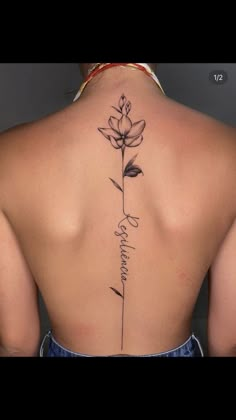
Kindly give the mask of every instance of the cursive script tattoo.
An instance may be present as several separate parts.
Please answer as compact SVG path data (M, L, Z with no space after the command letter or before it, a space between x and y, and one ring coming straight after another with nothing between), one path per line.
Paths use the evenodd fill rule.
M125 177L136 177L140 174L144 175L142 170L138 165L134 164L137 154L130 159L126 165L124 165L125 151L127 147L137 147L142 143L143 139L142 134L146 124L144 120L142 120L132 123L131 119L128 116L131 110L131 102L129 102L123 93L119 100L118 107L112 106L120 115L120 118L116 118L111 115L108 121L109 128L98 128L99 132L106 138L115 149L121 150L122 170L121 174L122 178L122 182L120 186L113 178L109 178L113 184L122 194L122 210L123 214L122 218L118 224L118 229L113 233L120 238L120 257L121 261L120 272L122 286L122 290L120 291L113 287L109 287L114 293L122 299L121 337L121 350L123 350L124 324L125 294L125 286L128 274L129 249L136 249L128 243L128 228L129 226L137 228L139 224L138 222L139 218L126 212L125 205Z

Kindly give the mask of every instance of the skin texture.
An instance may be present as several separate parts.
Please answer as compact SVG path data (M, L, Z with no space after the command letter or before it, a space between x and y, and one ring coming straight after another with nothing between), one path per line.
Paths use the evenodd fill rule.
M209 334L211 355L233 355L236 340L235 319L235 304L236 294L234 256L236 241L235 215L236 211L235 183L236 179L236 137L234 129L163 96L153 81L141 72L128 69L112 68L92 80L78 101L65 109L39 121L13 128L0 136L0 232L1 244L0 267L0 339L2 354L36 355L39 337L39 321L37 303L37 286L46 304L55 338L66 348L90 355L127 354L145 354L166 351L183 343L190 336L192 314L202 282L209 268L212 267ZM126 179L126 205L131 214L138 214L140 221L138 229L129 230L129 241L136 248L129 261L129 276L126 286L124 345L120 351L121 323L121 299L109 287L120 288L120 262L119 241L114 233L121 218L122 196L109 177L121 182L121 161L116 149L98 132L98 127L106 127L109 116L114 115L112 105L116 104L123 92L132 104L132 121L145 120L144 140L137 149L126 148L126 163L138 152L137 161L145 175Z

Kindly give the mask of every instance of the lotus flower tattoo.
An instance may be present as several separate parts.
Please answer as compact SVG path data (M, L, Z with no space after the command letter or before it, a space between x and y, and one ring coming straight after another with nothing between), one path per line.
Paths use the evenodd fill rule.
M97 129L111 142L111 144L114 148L119 149L126 146L129 147L136 147L140 145L143 140L142 133L145 127L145 121L143 120L133 123L128 116L131 109L131 105L130 101L127 102L126 98L123 94L119 101L119 108L113 107L118 112L122 114L120 119L111 116L108 121L110 128L101 128Z
M109 127L107 128L98 128L99 132L109 141L113 148L121 150L122 168L121 174L122 178L122 188L114 179L109 178L115 187L122 192L123 215L122 218L118 224L118 230L113 233L120 238L121 265L120 269L122 288L121 292L117 288L111 287L110 288L113 292L122 299L122 311L121 334L121 350L123 350L124 332L124 318L125 296L125 286L128 274L127 261L130 257L128 255L130 249L136 249L129 244L127 227L129 226L137 228L139 217L134 216L125 211L125 192L124 177L136 177L143 172L139 166L134 164L137 154L129 160L124 168L124 161L125 149L128 147L136 147L140 145L144 139L142 134L146 124L144 120L142 120L132 123L132 122L128 115L131 110L131 102L129 102L123 93L118 101L118 107L112 106L120 115L119 119L111 115L108 121Z

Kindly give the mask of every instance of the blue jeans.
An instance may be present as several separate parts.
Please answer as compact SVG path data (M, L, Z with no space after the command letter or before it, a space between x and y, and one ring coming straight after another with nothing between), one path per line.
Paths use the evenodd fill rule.
M50 330L45 336L42 342L40 350L40 357L44 357L44 345L46 338L50 339L49 340L49 345L47 353L45 357L203 357L203 352L199 341L193 333L182 345L175 348L165 352L153 354L137 355L131 356L133 355L129 355L123 356L124 355L101 356L94 356L73 352L59 344L52 335Z

